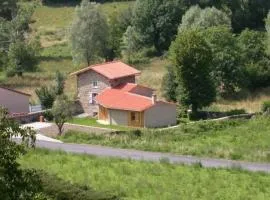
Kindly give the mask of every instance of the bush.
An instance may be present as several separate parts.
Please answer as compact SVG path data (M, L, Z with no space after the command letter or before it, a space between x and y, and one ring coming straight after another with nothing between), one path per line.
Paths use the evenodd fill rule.
M51 111L48 110L44 112L44 118L48 121L52 121L54 119L53 115Z
M231 110L226 113L228 116L237 115L244 114L248 113L244 110L246 109L233 109L235 110Z
M56 177L56 176L48 174L44 172L40 171L40 175L41 181L43 188L43 192L47 195L53 199L58 200L114 200L119 199L114 196L104 193L100 193L95 191L91 188L87 186L84 186L76 184L72 184L61 179Z
M270 101L265 101L264 103L263 101L262 108L262 112L264 113L270 111Z

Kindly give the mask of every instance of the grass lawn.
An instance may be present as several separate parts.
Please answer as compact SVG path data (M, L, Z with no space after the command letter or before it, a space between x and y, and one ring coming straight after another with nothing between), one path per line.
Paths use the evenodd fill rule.
M97 122L97 119L88 117L84 118L73 118L73 119L69 121L69 123L81 125L92 126L97 127L106 128L122 131L128 131L132 129L133 128L123 126L113 125L104 125Z
M23 157L20 161L23 167L28 168L42 169L72 183L77 183L89 186L98 191L106 191L114 194L125 200L155 200L159 199L166 200L178 199L185 200L208 200L212 199L235 200L243 199L248 200L261 200L270 199L270 176L262 173L251 173L238 170L212 169L201 168L197 166L189 166L173 165L162 162L156 163L145 162L107 158L98 158L85 155L78 155L68 154L61 152L54 152L46 150L40 150L36 149Z
M126 132L128 133L108 134L86 134L73 131L68 132L61 139L65 142L83 143L103 145L125 148L130 148L149 151L169 152L178 154L202 156L206 157L223 158L237 160L242 160L264 162L270 162L270 119L259 117L250 121L240 120L216 122L200 122L196 124L181 125L180 128L168 130L142 130L141 135L134 131Z

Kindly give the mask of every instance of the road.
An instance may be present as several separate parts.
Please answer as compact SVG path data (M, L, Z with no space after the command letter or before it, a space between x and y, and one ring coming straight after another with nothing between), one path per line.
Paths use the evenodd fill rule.
M71 153L84 154L99 156L104 157L114 157L126 159L141 160L147 161L158 162L161 160L164 160L171 163L178 164L184 164L189 165L199 163L204 167L213 168L241 168L245 170L252 171L260 171L270 173L270 164L264 163L257 163L240 161L236 161L221 159L202 158L191 156L184 156L166 153L152 152L141 151L137 150L123 149L115 148L100 146L79 144L57 143L45 141L37 141L36 144L37 147L44 148L52 150L60 150Z

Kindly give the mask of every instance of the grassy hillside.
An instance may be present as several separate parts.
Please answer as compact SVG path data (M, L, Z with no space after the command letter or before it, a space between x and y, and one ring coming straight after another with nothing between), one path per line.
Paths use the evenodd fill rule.
M97 158L84 155L75 155L58 152L52 152L45 150L35 150L23 157L21 160L23 167L41 169L54 174L65 180L90 186L95 190L113 193L125 200L154 200L158 199L167 200L175 199L190 200L190 199L197 200L222 199L227 200L252 199L261 200L270 198L270 176L262 173L250 173L237 170L206 169L198 167L191 167L172 165L164 163L150 163L126 160L103 158Z
M64 136L62 136L62 140L66 142L85 143L112 146L126 148L130 148L151 151L168 152L181 154L231 159L238 160L242 160L266 162L270 162L270 118L259 118L248 121L242 120L215 122L202 122L194 124L182 125L178 129L164 130L144 130L140 136L138 133L132 132L120 134L114 134L100 135L79 133L75 131L69 132Z

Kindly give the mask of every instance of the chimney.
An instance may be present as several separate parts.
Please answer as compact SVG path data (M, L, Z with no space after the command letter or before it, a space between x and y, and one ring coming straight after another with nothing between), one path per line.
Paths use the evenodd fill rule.
M156 94L152 94L152 104L155 104L157 100L157 95Z

